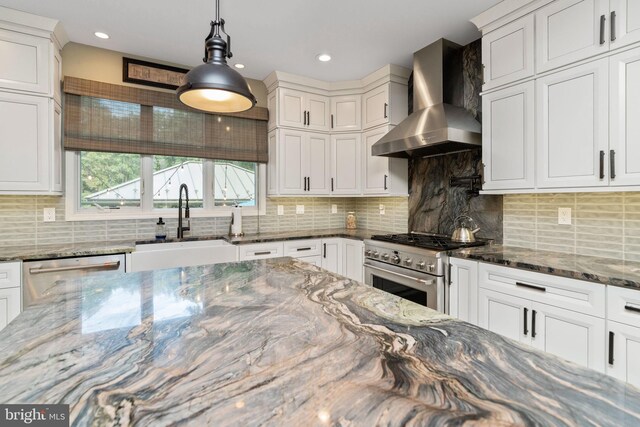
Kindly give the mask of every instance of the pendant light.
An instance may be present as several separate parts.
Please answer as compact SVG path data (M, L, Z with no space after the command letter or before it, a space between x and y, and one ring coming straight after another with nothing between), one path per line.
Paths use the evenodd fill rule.
M177 96L182 103L196 109L211 112L227 113L245 111L255 106L256 100L244 78L227 64L227 58L233 57L230 48L230 37L224 30L225 20L220 18L219 9L219 0L216 0L216 20L211 22L211 30L205 41L205 56L203 60L204 64L198 66L189 71L183 78L182 84L177 90ZM226 42L220 35L220 30L226 37Z

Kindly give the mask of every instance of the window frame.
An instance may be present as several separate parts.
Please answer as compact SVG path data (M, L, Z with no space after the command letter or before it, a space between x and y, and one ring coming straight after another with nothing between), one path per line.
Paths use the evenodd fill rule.
M141 186L144 192L141 196L139 208L129 207L120 209L80 208L81 194L81 184L80 151L65 151L65 221L113 220L132 219L154 219L160 216L165 217L177 216L177 209L163 208L153 208L153 192L146 189L147 183L153 182L153 155L141 155ZM257 183L256 206L243 207L243 216L261 216L266 215L266 164L258 163L257 172ZM216 206L212 193L208 191L203 196L203 208L190 208L191 218L222 217L231 217L231 206ZM214 180L214 160L203 159L203 170L204 188L213 188Z

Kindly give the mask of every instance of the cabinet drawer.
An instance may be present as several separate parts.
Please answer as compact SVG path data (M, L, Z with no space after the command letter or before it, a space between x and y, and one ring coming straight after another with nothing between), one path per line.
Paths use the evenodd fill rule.
M321 239L314 239L312 240L304 240L284 241L284 256L290 256L296 258L315 256L321 255Z
M279 257L283 256L283 242L271 242L269 243L265 243L245 245L239 245L239 259L242 261L246 260L265 259Z
M640 327L640 290L628 289L612 286L607 286L607 317L608 319L636 327Z
M604 285L540 273L526 271L484 263L479 264L479 287L484 288L551 305L601 318L605 318L605 301L606 289Z
M18 262L12 262L8 263L0 263L0 289L6 288L21 287L21 264Z

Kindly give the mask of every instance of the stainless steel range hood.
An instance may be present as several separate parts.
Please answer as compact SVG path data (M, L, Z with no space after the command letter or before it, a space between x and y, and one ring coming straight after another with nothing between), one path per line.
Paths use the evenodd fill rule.
M414 56L413 83L413 113L372 146L372 155L392 157L424 157L468 150L481 147L481 125L470 112L464 108L464 82L462 58L462 47L445 39L441 39L413 54Z

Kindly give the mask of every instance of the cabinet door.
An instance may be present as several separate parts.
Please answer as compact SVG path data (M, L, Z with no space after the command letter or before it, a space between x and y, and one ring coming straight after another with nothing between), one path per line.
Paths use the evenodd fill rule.
M605 371L605 319L599 318L544 304L533 302L531 308L531 342L533 346L542 350L578 364L601 372Z
M323 239L322 242L322 268L337 274L343 274L342 243L342 239L337 238L335 239Z
M531 14L484 35L482 39L482 52L484 72L484 90L502 85L534 75L534 16Z
M278 113L277 104L277 91L274 90L268 94L267 103L267 107L269 111L268 125L268 129L271 130L275 129L277 125L277 111Z
M449 307L448 314L473 324L478 324L478 262L454 258L450 258L451 272L448 302Z
M50 112L52 120L50 141L52 141L51 153L52 153L50 165L51 170L50 179L51 184L50 189L53 192L62 193L62 163L63 159L62 140L62 110L60 105L53 99L49 100L50 108Z
M51 44L52 70L51 77L52 75L52 87L53 97L56 102L61 105L62 101L62 87L63 81L61 52L57 48L55 45Z
M530 309L528 300L482 288L479 291L478 321L479 326L514 340L530 344L530 332L529 315Z
M557 0L536 12L536 69L539 73L584 59L609 50L609 0Z
M307 126L308 129L318 131L330 131L330 102L328 97L314 94L306 94L306 108L308 121Z
M487 94L482 97L483 105L483 162L485 166L483 187L487 190L518 189L533 189L535 184L534 173L535 103L534 98L535 82L529 82Z
M22 33L0 29L0 58L4 58L0 63L0 88L25 91L48 95L50 88L50 74L49 70L51 41L47 39Z
M583 187L608 186L608 170L606 158L608 157L608 60L606 58L539 78L536 82L537 98L536 119L538 128L537 137L537 187L542 188Z
M278 124L281 126L288 126L300 128L305 127L305 122L304 113L306 108L305 103L305 93L289 89L283 89L278 89L279 93L278 118Z
M388 85L383 85L364 94L362 102L363 103L362 112L363 116L362 121L363 130L372 127L389 123L389 89Z
M343 250L344 254L343 259L343 275L353 280L361 282L364 282L364 273L363 268L364 258L363 253L364 249L364 245L362 241L347 239L343 239Z
M355 134L346 134L332 135L331 140L331 190L333 194L354 195L361 194L361 134L357 133Z
M277 135L277 130L271 130L268 135L268 153L267 176L267 189L268 195L278 195L278 162Z
M611 24L611 48L615 48L640 41L640 3L636 0L611 0L611 13L609 17Z
M357 131L361 130L361 120L362 116L361 107L361 99L360 95L356 95L352 96L337 96L331 98L331 127L332 131Z
M363 133L364 140L363 169L363 192L366 194L384 194L388 189L389 161L388 157L374 156L370 153L373 145L388 132L387 126L382 128Z
M0 144L3 154L0 158L0 191L15 192L47 192L49 188L50 169L49 156L49 140L50 136L49 121L49 98L0 92Z
M330 139L329 135L324 134L306 133L307 139L305 143L303 156L306 173L302 175L307 176L308 187L308 191L303 194L318 195L325 195L330 193Z
M0 289L0 330L7 326L7 324L13 320L21 311L21 302L20 287L15 287L11 288Z
M306 159L303 148L306 132L282 129L278 131L280 137L278 142L279 160L278 171L279 169L279 186L280 194L304 194L304 188Z
M610 57L610 143L609 161L610 165L609 177L611 186L640 185L640 120L637 120L640 116L640 47Z
M612 376L640 388L640 328L634 327L616 322L608 321L607 324L608 350L607 373Z

